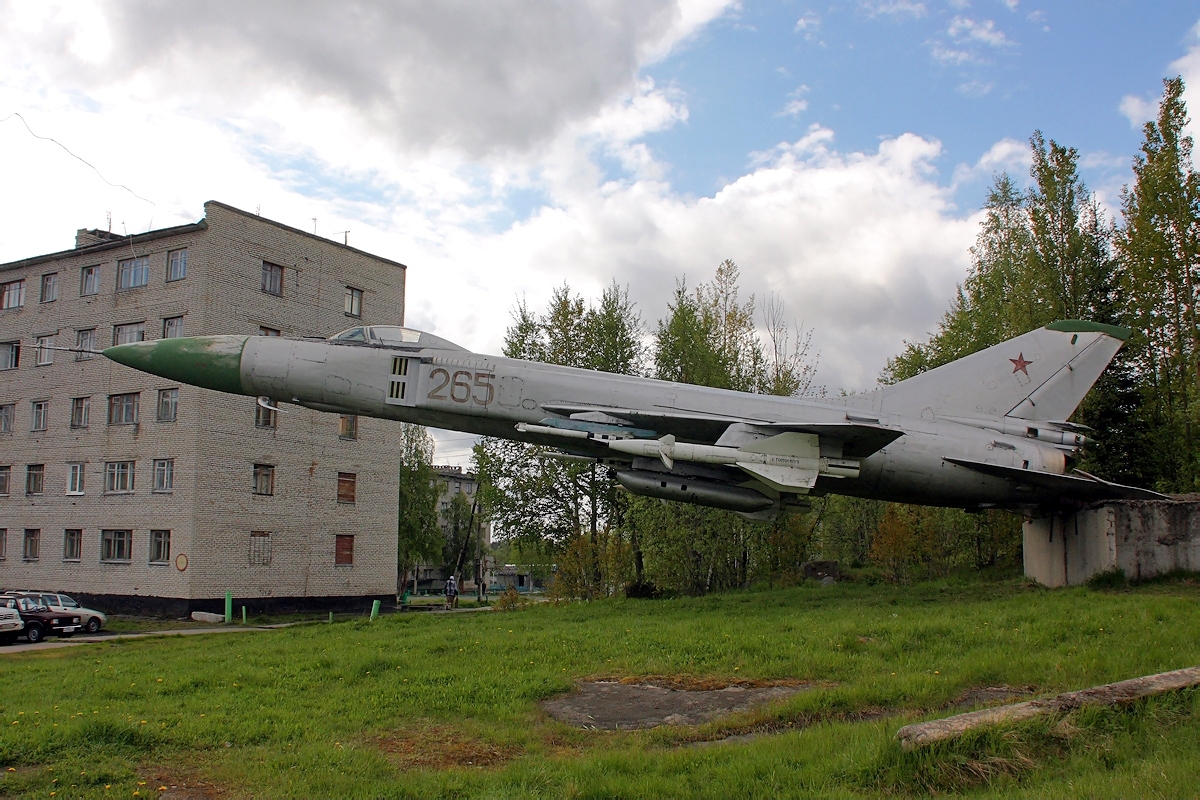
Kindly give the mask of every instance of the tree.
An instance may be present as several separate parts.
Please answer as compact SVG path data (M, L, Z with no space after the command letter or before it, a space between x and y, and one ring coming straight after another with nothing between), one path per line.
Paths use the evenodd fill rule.
M1157 118L1143 126L1144 141L1133 165L1135 183L1122 194L1123 227L1117 238L1117 249L1126 267L1123 277L1124 310L1135 332L1130 345L1144 400L1146 423L1152 442L1160 489L1194 491L1200 488L1200 428L1200 333L1195 306L1200 300L1200 178L1191 164L1192 139L1184 133L1188 120L1183 98L1184 82L1178 77L1166 80Z
M399 507L397 539L398 595L402 594L409 573L416 565L439 558L442 551L442 537L437 514L438 491L432 466L433 443L424 426L402 424L400 428Z

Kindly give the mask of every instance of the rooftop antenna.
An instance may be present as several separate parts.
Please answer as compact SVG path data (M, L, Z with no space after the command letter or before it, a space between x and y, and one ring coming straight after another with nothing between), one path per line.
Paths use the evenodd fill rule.
M314 224L314 236L317 232L317 218L313 216L312 220Z
M107 222L108 230L111 234L112 228L112 217L111 210L106 212L107 218Z
M333 234L335 236L339 234L343 235L343 244L348 246L348 235L349 231L348 230L340 232L337 232Z
M257 216L261 216L261 204L259 204L256 208L256 212L255 212Z

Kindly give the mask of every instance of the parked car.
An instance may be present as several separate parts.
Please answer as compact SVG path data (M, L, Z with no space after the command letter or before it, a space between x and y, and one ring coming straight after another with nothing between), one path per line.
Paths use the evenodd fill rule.
M17 637L24 628L25 624L20 615L17 609L0 606L0 644L11 644L16 641Z
M0 606L16 610L24 624L23 633L30 643L40 643L48 633L67 639L80 629L80 616L51 611L46 605L26 596L0 596Z
M107 618L105 614L99 611L82 607L71 597L61 593L26 591L15 594L33 598L53 611L65 614L78 614L83 628L87 633L96 633L107 624Z

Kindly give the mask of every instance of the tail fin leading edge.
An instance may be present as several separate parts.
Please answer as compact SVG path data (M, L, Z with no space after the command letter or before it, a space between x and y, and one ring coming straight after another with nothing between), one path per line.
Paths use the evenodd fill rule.
M880 412L918 416L1011 417L1028 420L1062 421L1068 419L1128 337L1128 329L1085 321L1067 320L1054 323L879 390Z

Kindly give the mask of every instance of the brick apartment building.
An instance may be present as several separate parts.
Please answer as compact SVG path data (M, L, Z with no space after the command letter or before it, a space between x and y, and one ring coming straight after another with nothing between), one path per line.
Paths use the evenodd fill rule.
M246 334L325 337L356 324L402 324L404 315L405 266L216 202L207 202L201 222L129 236L80 229L74 249L0 265L0 587L68 591L105 610L138 610L176 614L221 608L227 590L252 610L355 607L396 593L397 453L387 422L285 406L280 414L257 405L254 399L180 385L111 362L99 355L50 348L102 349L113 344L183 335Z

